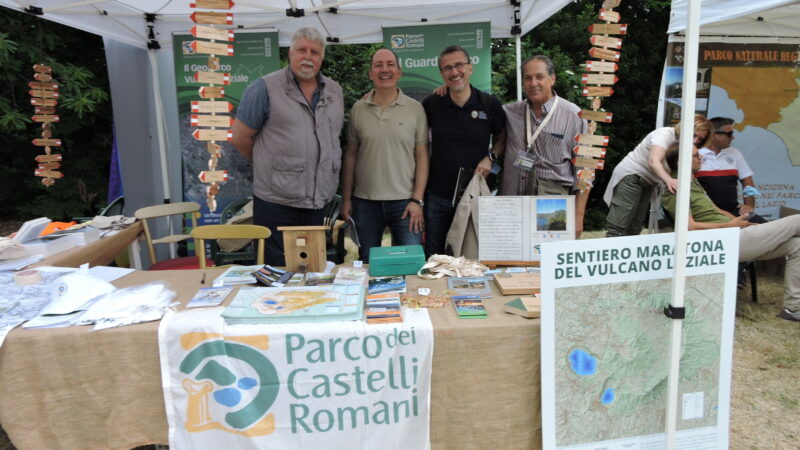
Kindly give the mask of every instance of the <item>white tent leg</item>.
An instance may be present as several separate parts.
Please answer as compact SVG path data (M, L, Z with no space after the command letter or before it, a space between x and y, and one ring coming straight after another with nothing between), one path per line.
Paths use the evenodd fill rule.
M517 101L522 100L522 81L521 54L521 35L516 35L515 39L516 55L516 77L517 91L516 95Z
M164 200L164 204L170 203L170 193L168 167L166 153L167 144L166 143L164 115L159 81L158 66L157 60L155 54L156 49L148 49L148 56L150 61L151 75L153 81L154 101L156 116L156 123L161 171L162 177L162 184ZM177 250L175 244L170 244L170 258L177 258ZM173 224L170 220L169 225L169 234L175 234L173 230Z
M677 308L684 308L686 247L688 235L690 188L694 126L697 66L699 46L699 34L700 0L688 0L688 18L686 34L681 113L678 184L675 226L675 255L671 305ZM671 354L666 413L665 448L670 449L675 448L675 439L679 392L678 388L682 334L682 319L672 319Z

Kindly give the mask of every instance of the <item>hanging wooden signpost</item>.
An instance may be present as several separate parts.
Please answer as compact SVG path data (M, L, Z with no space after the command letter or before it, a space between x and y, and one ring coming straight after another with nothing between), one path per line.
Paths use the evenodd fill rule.
M234 30L216 27L219 25L233 25L233 16L230 12L196 11L191 16L192 21L198 24L191 28L190 33L197 39L189 45L197 54L209 54L207 70L196 71L193 77L196 82L206 84L198 90L199 96L206 101L191 101L190 125L194 127L210 127L195 129L192 135L197 141L207 141L206 149L209 155L208 170L198 173L199 181L210 184L206 189L206 200L210 212L214 212L217 208L216 196L220 189L220 184L228 180L227 170L217 170L218 162L222 155L221 146L216 141L232 141L232 133L229 128L233 126L234 119L228 115L233 109L231 102L215 100L224 98L225 94L224 86L230 84L231 74L220 72L220 56L233 56ZM235 4L230 0L195 0L189 3L190 8L214 9L230 10Z
M611 86L616 84L620 79L613 73L617 71L621 54L618 50L622 48L622 39L611 35L627 35L627 24L619 24L620 14L613 9L620 5L620 0L605 0L598 14L598 18L606 22L589 25L589 32L593 34L589 39L592 46L587 53L595 60L586 61L586 73L582 75L581 81L584 86L581 91L583 95L591 98L591 110L581 110L578 115L589 122L589 133L576 136L575 140L579 144L572 149L577 156L573 160L573 164L578 170L578 188L582 191L592 188L596 170L602 170L604 166L605 148L609 142L608 136L595 135L599 122L611 123L613 116L611 112L601 110L602 98L613 95L614 90Z

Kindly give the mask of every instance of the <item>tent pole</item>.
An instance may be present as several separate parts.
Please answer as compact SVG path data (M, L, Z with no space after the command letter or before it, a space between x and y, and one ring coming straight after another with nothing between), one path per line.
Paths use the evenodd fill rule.
M516 94L517 101L522 100L522 78L521 71L522 73L521 62L521 35L518 33L515 37L516 55L516 80L517 90Z
M682 309L684 305L686 248L688 237L690 187L694 125L697 67L698 63L699 37L700 0L688 0L688 7L683 76L681 111L678 184L675 226L674 276L672 282L671 306L675 309ZM665 424L665 448L675 448L676 426L678 409L679 379L682 332L682 320L672 318L671 355L668 389L668 400Z

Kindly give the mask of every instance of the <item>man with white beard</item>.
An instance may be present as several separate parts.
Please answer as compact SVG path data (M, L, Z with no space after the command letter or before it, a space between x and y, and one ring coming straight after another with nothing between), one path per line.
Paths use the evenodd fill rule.
M233 146L245 157L253 161L254 168L253 191L253 218L255 224L268 227L273 233L266 243L266 260L269 265L285 266L282 234L277 228L281 226L322 225L325 215L324 205L335 195L338 186L341 161L341 151L339 136L343 123L344 109L342 91L340 84L318 73L324 57L325 39L313 26L298 30L293 36L288 54L289 66L260 78L249 85L241 100L233 127Z

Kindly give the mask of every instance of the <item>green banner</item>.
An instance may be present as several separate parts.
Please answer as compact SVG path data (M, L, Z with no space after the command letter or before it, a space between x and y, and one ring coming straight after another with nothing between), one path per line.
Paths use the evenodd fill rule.
M184 200L197 202L202 206L200 224L218 224L226 206L240 199L252 196L252 165L236 151L229 142L218 142L222 147L222 156L218 163L218 170L227 170L229 179L221 184L217 200L217 209L211 213L208 209L205 190L208 185L197 179L200 172L208 169L209 156L205 143L194 139L191 134L196 128L190 124L191 102L201 100L197 90L205 84L194 81L195 71L207 71L208 55L195 53L190 46L194 38L189 34L177 34L173 35L173 47L178 105L181 149L183 165L182 171L183 179ZM224 100L232 103L234 108L229 115L233 118L246 87L253 81L280 68L278 32L268 31L235 30L233 45L234 56L220 56L220 72L230 73L230 85L224 86L225 96Z
M432 90L443 84L438 65L439 54L447 46L458 45L464 48L469 54L473 68L473 73L470 81L473 86L486 92L491 92L491 35L489 22L437 25L419 25L383 28L384 45L397 53L403 73L399 85L406 94L420 101L430 94Z

